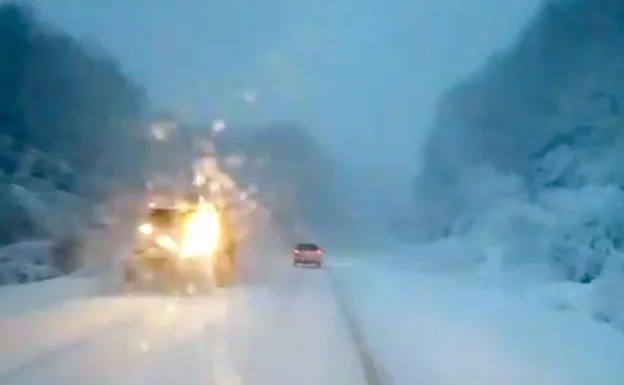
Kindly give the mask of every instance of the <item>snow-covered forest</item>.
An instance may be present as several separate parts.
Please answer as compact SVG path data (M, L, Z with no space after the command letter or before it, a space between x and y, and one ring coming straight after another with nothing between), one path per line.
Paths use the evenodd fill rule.
M615 318L624 326L624 301L620 294L624 286L624 175L622 167L624 159L624 117L621 102L624 97L624 23L620 2L607 0L548 2L528 25L513 46L491 57L480 71L454 87L440 100L437 117L427 144L424 163L415 183L415 237L428 240L442 239L459 241L473 263L491 272L513 273L522 270L538 276L579 283L576 290L589 291L596 302L589 311L600 320Z

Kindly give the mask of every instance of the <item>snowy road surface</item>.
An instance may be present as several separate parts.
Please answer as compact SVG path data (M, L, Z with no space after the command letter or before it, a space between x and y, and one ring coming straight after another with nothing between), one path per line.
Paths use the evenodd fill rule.
M272 284L233 288L205 298L80 296L39 306L35 310L0 308L0 385L148 384L285 385L364 385L366 381L358 353L324 271L293 270Z
M398 269L387 256L382 262L361 263L362 257L350 263L334 264L331 273L339 279L345 297L359 322L359 329L364 332L369 350L373 352L376 365L383 369L385 383L396 385L624 385L624 333L609 325L599 323L583 315L546 306L534 296L525 297L516 292L503 290L495 283L478 279L472 275L409 268L409 263L402 263Z
M624 332L579 314L548 307L531 296L503 290L492 282L457 273L425 271L405 265L398 267L388 258L333 259L325 271L286 269L267 275L261 282L229 289L207 298L143 297L126 298L92 295L88 279L64 279L0 289L0 385L148 384L289 385L616 385L624 385Z

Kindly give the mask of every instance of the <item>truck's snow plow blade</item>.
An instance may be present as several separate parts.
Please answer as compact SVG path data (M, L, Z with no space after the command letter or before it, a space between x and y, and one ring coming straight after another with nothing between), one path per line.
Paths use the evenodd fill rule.
M221 288L233 285L236 279L234 258L226 253L219 253L212 258L180 259L172 256L160 258L146 258L141 255L135 256L134 263L127 265L124 270L124 291L129 293L142 292L152 292L187 295L193 295L208 294L216 288Z
M203 269L201 265L189 263L185 266L177 261L159 261L159 263L151 263L146 266L145 264L137 266L126 267L124 274L124 292L129 294L138 293L156 293L186 295L195 295L208 294L214 289L214 282L210 271Z

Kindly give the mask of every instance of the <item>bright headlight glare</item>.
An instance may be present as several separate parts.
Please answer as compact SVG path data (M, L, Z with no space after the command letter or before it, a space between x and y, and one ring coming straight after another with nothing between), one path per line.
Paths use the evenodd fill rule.
M184 226L184 239L181 246L181 257L184 258L196 256L203 256L211 258L219 246L221 235L220 221L219 214L213 204L204 203L188 218Z
M179 250L179 248L176 242L171 237L166 235L163 235L156 238L156 244L164 249L165 249L171 252L177 253Z
M145 235L149 235L153 233L154 230L152 225L149 223L145 223L141 225L138 228L141 233Z

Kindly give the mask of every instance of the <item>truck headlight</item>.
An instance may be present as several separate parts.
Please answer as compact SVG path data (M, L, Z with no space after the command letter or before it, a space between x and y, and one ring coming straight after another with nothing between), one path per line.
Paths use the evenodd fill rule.
M171 237L166 235L161 235L163 236L158 236L155 240L156 244L160 247L170 252L174 253L178 253L179 251L179 247L177 243Z
M220 246L221 232L219 214L213 204L204 204L186 220L184 227L184 236L182 241L180 254L182 258L191 258L195 256L202 256L211 258Z
M145 223L141 225L140 225L138 229L143 235L150 235L152 234L154 230L153 226L149 223Z

